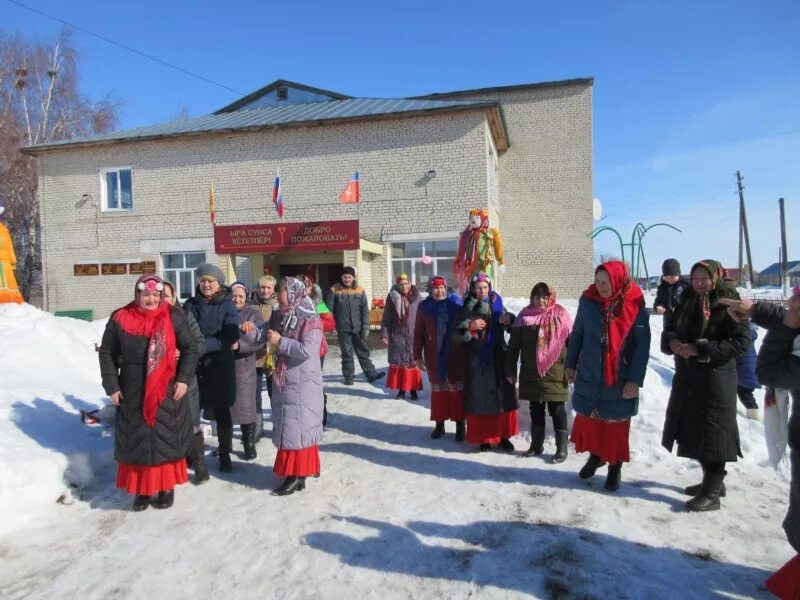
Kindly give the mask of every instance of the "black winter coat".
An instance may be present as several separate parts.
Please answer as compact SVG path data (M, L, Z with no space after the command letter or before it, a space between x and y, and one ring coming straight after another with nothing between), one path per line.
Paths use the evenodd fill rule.
M354 281L351 287L346 287L340 283L331 287L326 302L335 319L337 332L348 333L360 333L364 331L369 331L369 310L366 292Z
M239 317L231 298L230 290L225 286L207 302L198 292L184 303L184 310L195 318L205 338L205 351L200 358L197 367L197 375L201 408L222 408L234 406L236 393L235 366L235 353L231 347L239 338Z
M665 329L669 324L670 320L680 305L683 297L691 288L689 280L685 277L681 276L679 280L674 284L669 284L662 279L658 286L656 296L653 307L655 309L660 306L664 308L665 312L663 316L664 325Z
M678 455L704 462L723 462L736 461L741 454L736 416L737 390L737 376L735 359L746 351L751 342L749 322L736 323L728 314L725 305L713 305L703 339L692 339L691 331L700 331L693 315L682 325L680 315L687 306L685 302L673 316L671 323L663 331L661 342L662 352L671 355L669 343L673 339L697 345L698 355L687 359L675 356L675 371L663 429L662 445L671 452L674 442L678 443ZM692 289L686 294L695 294Z
M151 427L144 421L143 410L144 387L147 364L148 337L128 335L114 319L113 313L106 327L99 350L99 358L103 388L109 395L122 390L122 399L116 410L115 433L115 461L131 465L156 465L181 459L188 455L192 442L192 421L189 401L186 396L178 402L173 401L174 382L168 386L166 398L158 409L155 425ZM191 382L199 354L197 346L184 314L178 309L172 309L172 318L177 347L181 354L178 361L175 381L187 384Z

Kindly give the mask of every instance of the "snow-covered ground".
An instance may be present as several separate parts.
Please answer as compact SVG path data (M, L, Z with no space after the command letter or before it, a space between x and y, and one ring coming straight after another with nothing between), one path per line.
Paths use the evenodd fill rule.
M256 462L235 461L233 474L219 475L211 458L213 479L207 484L180 486L173 509L130 512L131 497L115 489L111 431L81 424L78 411L105 405L94 348L105 325L54 317L29 306L1 305L0 314L0 588L1 598L468 598L766 598L763 581L793 554L780 527L787 505L788 477L768 466L761 423L739 418L744 459L730 467L723 510L706 514L684 513L682 487L700 481L698 465L670 455L660 446L661 428L673 370L672 361L657 350L662 319L653 316L651 358L640 406L631 431L632 462L623 468L623 486L614 494L603 491L604 468L588 483L576 476L586 457L572 454L562 466L548 463L554 448L550 432L542 458L520 458L527 445L527 403L522 403L516 455L484 453L454 441L452 423L443 439L430 439L429 390L422 391L420 402L394 400L394 394L359 380L352 389L342 386L336 347L325 363L325 378L331 416L322 449L323 473L302 492L282 499L268 494L279 482L270 469L276 452L268 440L259 442ZM386 367L386 352L374 353L377 365ZM513 310L525 304L523 300L508 301ZM68 505L55 502L66 491ZM574 312L577 302L564 302Z

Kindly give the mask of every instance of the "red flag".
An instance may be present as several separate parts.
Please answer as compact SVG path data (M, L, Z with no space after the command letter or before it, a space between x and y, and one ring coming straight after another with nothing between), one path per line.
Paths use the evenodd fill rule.
M210 188L209 204L210 216L211 225L215 225L216 216L215 215L215 191L213 182L212 181Z
M343 204L352 204L360 202L360 182L359 173L357 170L340 195L340 199Z

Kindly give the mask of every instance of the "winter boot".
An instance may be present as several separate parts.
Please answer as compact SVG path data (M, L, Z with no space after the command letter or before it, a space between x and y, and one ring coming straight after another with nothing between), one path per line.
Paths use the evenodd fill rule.
M597 469L604 465L606 463L598 456L591 453L588 459L584 466L579 472L579 477L582 479L588 479L592 477L595 473Z
M608 491L615 491L619 488L621 480L621 475L622 461L609 465L607 476L604 487Z
M281 485L272 492L272 495L279 496L283 496L292 494L297 491L302 491L305 487L305 477L300 477L288 476Z
M405 391L401 389L402 390L399 390L397 395L396 398L397 399L405 399Z
M136 495L134 499L132 508L134 512L139 512L147 509L150 503L150 496L144 495Z
M555 433L556 443L556 452L552 459L552 463L561 463L565 461L568 455L569 437L568 431L557 430Z
M159 492L155 504L155 508L162 509L167 509L173 506L174 500L174 489L169 491L163 491Z
M697 496L686 502L685 506L687 511L698 512L703 512L716 510L720 510L720 496L726 472L724 469L721 473L713 472L705 472L700 492Z
M417 401L419 398L416 390L411 390L410 393L410 399L413 401Z
M529 449L522 455L526 457L539 456L543 451L543 446L545 435L545 427L541 425L531 425L531 441Z
M250 424L242 424L241 426L243 449L244 447L244 457L247 461L255 459L257 455L255 444L256 423Z
M232 467L231 458L233 430L232 428L226 428L218 427L219 453L219 469L221 472L228 473L232 471Z
M460 420L456 422L456 426L455 441L459 442L463 442L465 438L466 429L466 425L464 420Z
M323 408L323 418L322 423L323 427L326 427L328 418L327 403L327 398L328 398L327 394L323 392L324 403Z
M205 450L202 430L194 434L191 456L195 475L195 483L198 484L208 481L210 477L205 458Z
M482 443L481 445L480 443L479 450L481 452L485 452L490 450L491 448L491 444L487 443Z
M498 445L503 451L508 452L514 452L515 448L512 442L507 438L501 438L501 439Z
M684 492L686 495L694 497L699 495L702 490L702 483L685 487ZM719 497L726 497L726 488L723 482L720 492ZM701 463L701 466L705 479L706 469Z
M372 383L380 379L385 376L385 372L381 372L375 371L366 376L368 383Z
M445 426L444 421L436 421L435 427L430 436L434 439L439 439L444 435L445 431Z

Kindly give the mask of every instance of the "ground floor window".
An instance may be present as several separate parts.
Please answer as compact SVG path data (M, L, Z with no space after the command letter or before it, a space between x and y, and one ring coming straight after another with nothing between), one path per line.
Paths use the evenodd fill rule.
M444 239L442 240L433 240L397 242L391 244L391 275L393 283L400 274L405 273L409 275L413 284L424 292L430 278L437 275L446 277L453 288L455 282L452 268L457 249L457 239Z
M205 252L182 252L178 253L166 253L162 254L162 259L164 279L169 281L176 287L176 294L179 299L183 301L193 295L196 286L195 275L195 269L200 265L206 262L206 256Z

